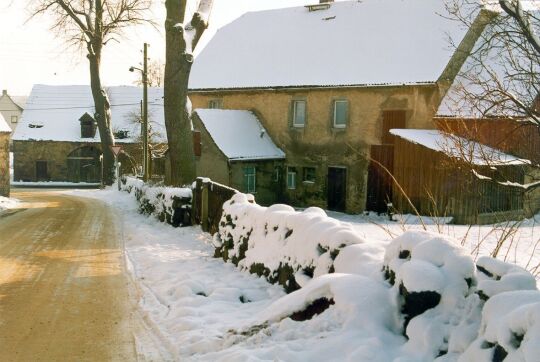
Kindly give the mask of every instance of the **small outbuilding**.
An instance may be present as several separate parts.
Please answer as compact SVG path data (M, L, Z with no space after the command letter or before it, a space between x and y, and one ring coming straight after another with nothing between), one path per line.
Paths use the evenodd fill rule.
M394 190L394 206L398 211L413 213L417 211L422 215L443 216L452 216L455 223L472 224L476 223L483 224L524 216L524 194L522 190L506 187L494 182L487 182L487 177L494 180L500 179L523 183L524 169L530 164L528 160L516 157L496 149L462 137L437 130L411 129L392 129L390 133L396 136L393 164L395 181Z
M8 197L10 190L10 172L9 149L9 144L11 129L4 119L4 118L0 113L0 196Z
M196 109L194 113L194 148L196 159L197 177L208 177L215 181L237 189L243 192L254 194L259 204L270 204L280 201L284 184L283 174L285 154L281 149L277 147L257 117L253 112L245 110Z

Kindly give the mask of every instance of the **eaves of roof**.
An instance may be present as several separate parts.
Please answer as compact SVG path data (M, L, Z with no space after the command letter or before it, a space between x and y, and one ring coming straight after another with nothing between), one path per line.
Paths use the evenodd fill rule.
M416 86L433 86L438 83L435 81L422 81L424 82L400 83L375 83L371 84L331 85L297 85L279 86L257 87L242 87L220 88L193 88L189 89L189 92L194 93L201 93L222 91L229 92L261 91L286 90L311 89L339 89L343 88L347 89L362 88L400 87L403 86L409 87Z

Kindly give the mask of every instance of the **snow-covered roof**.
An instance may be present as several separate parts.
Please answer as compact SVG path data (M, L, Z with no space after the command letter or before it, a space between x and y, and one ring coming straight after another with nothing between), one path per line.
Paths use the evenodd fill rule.
M456 21L452 21L443 16L446 12L444 1L408 0L364 0L360 1L346 1L329 4L327 9L314 11L305 6L248 13L220 29L194 62L189 85L191 90L212 89L320 86L398 85L435 82L441 75L453 53L448 41L448 35L458 44L467 30Z
M11 129L7 123L1 113L0 115L0 133L11 133L12 130Z
M513 25L507 22L495 21L485 27L482 34L477 41L473 50L461 68L453 83L441 101L436 113L436 117L482 118L487 116L492 117L524 116L523 111L517 107L505 96L492 90L501 89L523 101L527 101L527 97L536 96L536 90L530 83L533 79L529 77L519 77L515 75L522 72L515 69L528 69L533 73L540 73L540 66L526 56L521 52L516 51L514 47L508 47L504 42L504 38L493 35L505 30L511 35L514 31ZM540 1L521 1L524 10L530 10L537 19L540 14ZM485 0L490 8L501 13L498 0ZM503 39L498 41L497 37Z
M44 140L78 142L100 142L98 130L94 138L81 138L81 129L79 119L86 113L93 116L95 112L90 86L86 85L63 85L59 86L41 85L35 85L28 99L20 121L13 135L13 140ZM134 142L140 134L140 126L133 121L135 115L140 115L140 103L142 99L142 88L131 86L116 86L106 88L111 106L112 127L113 131L128 130L128 137L123 139L116 139L120 143ZM148 92L150 126L162 136L156 139L160 141L165 140L163 106L163 90L159 88L150 88Z
M276 146L257 118L252 112L243 110L201 109L196 109L195 111L215 143L225 156L231 160L250 160L273 159L281 159L285 158L284 152Z
M10 96L10 97L14 103L22 109L24 109L26 102L27 102L28 96Z
M390 133L413 143L421 145L432 150L444 153L448 156L462 160L478 166L526 165L531 163L529 160L521 159L485 145L458 136L445 133L438 130L412 129L391 129Z

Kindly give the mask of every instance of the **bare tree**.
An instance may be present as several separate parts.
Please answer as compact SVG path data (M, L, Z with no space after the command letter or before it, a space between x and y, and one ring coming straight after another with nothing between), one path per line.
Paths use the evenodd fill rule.
M153 60L148 64L147 71L147 81L148 87L162 87L164 83L164 65L162 61L158 60ZM134 83L135 85L139 86L143 86L142 78L138 78Z
M447 7L455 19L470 27L481 6L497 14L485 28L458 77L449 96L452 100L453 112L475 118L512 120L516 126L509 131L510 127L500 127L499 132L506 131L515 135L505 134L503 138L513 137L516 143L520 141L515 137L518 128L527 129L528 132L536 132L540 138L540 39L538 35L540 28L540 9L535 2L519 0L504 0L480 2L476 0L451 0L447 2ZM490 180L502 185L518 188L527 191L540 187L540 181L521 183L499 177L495 178L473 171L475 175L482 180ZM534 151L522 156L530 156L534 166L538 166L540 156ZM466 136L478 140L478 135L472 133ZM486 164L490 164L488 157L486 154ZM528 142L524 138L521 142Z
M91 89L94 102L95 112L94 116L99 130L103 155L104 169L104 181L107 185L113 182L113 167L114 157L110 147L115 144L111 123L110 102L101 81L100 68L103 47L116 36L121 34L122 30L129 26L146 22L151 22L143 17L150 6L151 0L29 0L33 8L33 16L41 14L51 14L54 19L53 30L65 37L68 45L75 46L85 49L89 64Z
M176 186L180 186L192 182L196 177L192 135L192 112L191 103L188 97L188 82L194 57L193 52L200 38L207 27L213 3L213 0L200 0L197 8L190 21L186 21L187 0L165 0L167 15L165 24L166 40L166 57L164 91L164 104L165 120L169 149L169 157L171 168L171 173L169 183Z
M136 170L142 170L143 140L142 134L141 133L143 120L142 111L139 109L135 109L127 113L126 118L131 125L131 131L138 136L134 137L134 141L137 145L137 152L127 156L131 156L130 161ZM153 111L149 109L148 118L148 144L152 158L161 157L165 153L167 146L163 140L165 135L160 131L161 128L159 123L153 119L155 115ZM119 129L114 132L123 132Z

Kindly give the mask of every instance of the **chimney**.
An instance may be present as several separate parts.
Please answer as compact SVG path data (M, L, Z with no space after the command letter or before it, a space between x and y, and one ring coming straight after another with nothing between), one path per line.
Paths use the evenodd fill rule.
M2 90L2 95L7 95L7 90L3 89L5 90Z

